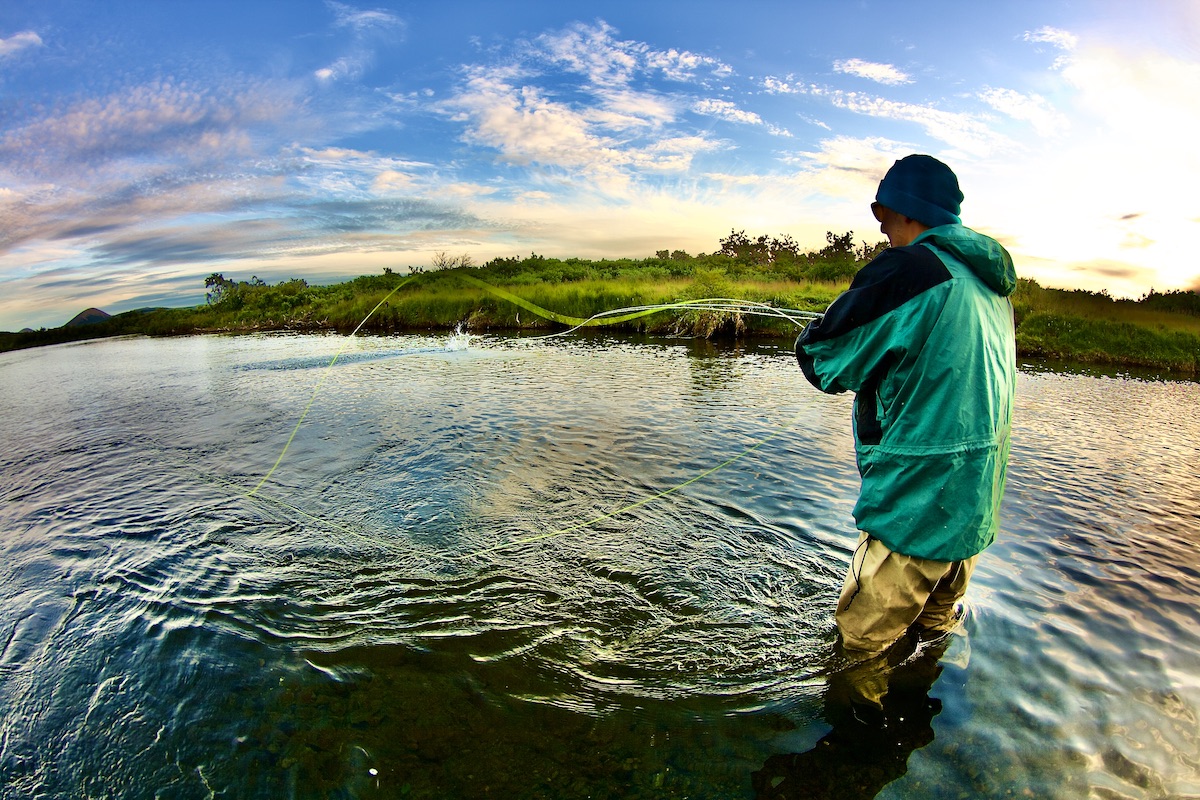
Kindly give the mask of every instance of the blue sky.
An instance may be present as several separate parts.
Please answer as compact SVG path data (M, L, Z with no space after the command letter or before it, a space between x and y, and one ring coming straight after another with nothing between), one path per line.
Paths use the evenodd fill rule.
M1200 4L1193 2L797 2L417 2L9 0L0 6L0 330L59 325L89 305L109 311L202 302L206 275L320 282L429 264L436 253L469 254L478 264L497 256L647 257L662 249L711 252L729 231L794 236L805 248L823 245L825 231L854 231L858 240L882 240L868 207L879 179L895 159L916 151L934 154L956 169L965 194L963 223L999 238L1014 253L1020 274L1050 286L1106 290L1119 297L1200 285L1200 149Z

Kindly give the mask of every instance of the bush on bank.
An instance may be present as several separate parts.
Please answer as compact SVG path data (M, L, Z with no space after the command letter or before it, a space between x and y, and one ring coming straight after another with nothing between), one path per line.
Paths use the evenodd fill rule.
M363 276L330 286L311 286L298 278L270 286L257 278L239 282L215 273L206 280L207 304L198 307L125 312L97 324L0 335L0 351L122 334L171 335L211 332L354 330L367 318L363 331L379 333L464 327L469 330L558 329L560 325L485 291L476 280L509 292L534 305L568 317L583 319L615 309L715 297L728 297L804 311L823 311L847 285L854 274L885 246L885 242L854 244L852 234L826 234L826 247L803 254L789 236L752 238L733 230L712 255L663 250L646 259L559 259L536 255L497 258L477 267L466 257L434 259L440 269ZM1022 278L1013 297L1019 353L1029 356L1146 367L1200 378L1200 294L1189 292L1150 293L1139 300L1120 300L1101 293L1047 289ZM794 336L797 328L789 321L718 311L688 310L657 313L616 326L623 330L716 338L735 336Z

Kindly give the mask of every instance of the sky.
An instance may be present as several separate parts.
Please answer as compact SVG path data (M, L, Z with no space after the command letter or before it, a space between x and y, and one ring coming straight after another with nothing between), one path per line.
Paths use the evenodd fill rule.
M89 306L108 311L201 304L207 275L323 284L468 254L478 265L496 257L647 258L664 249L709 254L730 231L794 237L804 249L821 247L829 230L872 243L884 239L868 208L879 180L895 160L913 152L933 154L955 169L964 193L963 224L999 239L1015 257L1019 275L1049 286L1138 298L1147 292L1200 287L1200 3L1189 0L988 2L673 2L543 2L454 0L362 3L327 0L6 0L0 6L0 330L59 326Z

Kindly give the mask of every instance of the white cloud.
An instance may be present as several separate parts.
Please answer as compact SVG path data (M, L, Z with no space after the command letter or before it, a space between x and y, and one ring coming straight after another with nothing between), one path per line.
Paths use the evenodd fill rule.
M600 86L622 85L627 83L639 65L638 48L634 43L618 41L614 37L615 29L601 20L594 26L578 23L566 30L555 34L543 34L535 42L543 47L542 54L552 62L563 66L570 72L587 76L591 83Z
M763 81L763 87L769 94L802 94L808 92L808 87L794 83L794 77L790 75L783 80L770 76L766 77Z
M771 123L767 123L756 113L742 109L730 101L708 98L703 98L694 102L691 110L695 113L737 123L764 127L771 135L789 138L793 135L786 129Z
M320 83L331 83L346 80L355 80L362 76L374 61L374 48L403 38L407 26L402 19L388 12L375 10L363 11L333 0L327 0L327 5L334 14L334 27L353 30L353 40L349 46L349 52L335 60L327 66L315 70L313 74Z
M820 141L820 150L800 153L790 160L800 167L796 179L823 196L842 199L857 207L865 207L874 197L879 181L896 160L912 152L911 146L881 137L858 138L846 136L838 136Z
M331 82L343 80L354 80L361 76L366 68L368 59L360 55L358 56L346 56L336 60L328 66L315 71L314 75L320 82Z
M689 81L695 79L699 71L703 69L718 77L726 77L733 74L732 68L715 58L677 50L673 48L666 51L649 52L646 57L647 66L652 69L661 70L665 77L678 81Z
M671 173L684 174L689 170L696 155L724 148L723 144L703 136L692 135L672 137L660 140L638 151L631 153L631 166L639 170L661 173Z
M696 101L691 108L696 113L742 124L763 125L763 120L758 114L741 109L731 102L717 99L706 98Z
M327 5L335 16L335 24L339 27L347 27L360 31L379 28L402 28L406 25L403 20L390 12L377 10L360 10L343 3L327 0Z
M601 88L596 90L595 95L600 102L602 111L612 115L613 127L639 128L648 126L657 127L674 121L676 114L675 103L655 94L624 88Z
M482 69L469 79L463 91L444 105L455 114L454 118L467 124L463 137L465 141L496 149L505 162L518 165L542 165L577 171L610 181L615 178L617 168L630 161L613 139L593 132L589 115L548 99L538 88L531 86L517 87L498 79L491 71Z
M680 50L657 51L640 42L619 39L614 28L602 20L592 24L577 23L559 31L544 34L519 46L519 58L507 64L468 67L465 82L455 96L437 107L465 126L462 137L467 142L495 149L505 162L516 165L558 168L590 179L605 192L623 190L643 172L668 173L688 170L696 153L718 146L702 135L689 137L672 128L685 108L744 124L765 125L761 118L723 101L695 102L651 88L650 78L664 76L680 81L732 72L717 59ZM563 77L580 76L574 87L563 87ZM767 126L774 135L789 135L781 127ZM548 75L537 72L539 65L550 65Z
M244 154L251 148L251 129L270 128L286 123L295 126L301 118L291 97L260 85L201 91L169 80L129 88L104 97L91 98L16 125L0 136L0 158L15 172L36 171L44 177L62 176L78 183L78 164L87 163L92 174L118 162L144 172L154 170L145 164L155 158L160 169L166 161L198 163Z
M318 188L320 192L329 197L361 197L404 194L413 195L430 188L431 164L345 148L328 147L319 149L299 147L298 154L309 167L297 181Z
M869 79L888 86L908 84L912 82L912 78L906 73L891 65L866 61L856 58L834 61L834 69L839 72Z
M696 81L702 76L727 77L734 73L730 66L713 57L673 48L663 51L653 50L643 42L616 39L616 28L601 20L593 25L578 23L560 32L540 35L535 41L535 57L545 58L575 74L584 75L593 87L623 86L650 72L660 72L668 79L683 82Z
M417 179L411 174L388 169L378 173L372 181L371 186L372 192L376 194L407 193L412 192L417 186Z
M393 156L380 156L369 151L346 148L300 148L299 152L308 161L346 169L353 169L357 172L376 173L386 170L399 170L403 172L414 169L431 167L430 163L422 161L413 161Z
M1063 50L1068 51L1074 50L1078 44L1078 37L1068 31L1047 26L1045 26L1035 31L1026 31L1023 37L1024 41L1036 43L1046 43Z
M1056 69L1061 69L1070 63L1070 54L1078 48L1079 40L1076 35L1064 30L1050 27L1043 27L1035 31L1027 31L1023 37L1025 41L1037 44L1047 44L1065 52L1056 59L1052 66Z
M969 154L980 156L992 155L998 150L1011 148L1013 143L1004 136L993 131L980 119L968 113L945 111L928 106L900 102L853 92L831 91L827 94L835 106L873 117L914 123L924 129L926 134L955 148Z
M980 98L997 110L1014 119L1029 122L1040 136L1055 136L1066 132L1071 125L1067 117L1056 109L1044 98L1036 94L1023 94L1014 90L1001 88L988 88L979 94Z
M441 184L437 189L438 196L459 199L465 199L481 197L497 194L500 190L496 187L467 182Z
M502 67L482 66L467 70L467 80L455 96L438 107L465 125L462 140L494 149L509 164L557 168L589 179L604 192L622 191L644 171L662 173L686 171L697 153L717 146L702 136L682 136L669 128L677 117L681 100L629 85L640 67L636 59L625 57L638 52L641 46L613 40L611 28L602 23L597 26L576 26L564 33L537 39L555 64L588 80L580 97L569 102L536 83L544 77L517 66ZM762 125L758 116L739 111L732 105L715 102L700 109L739 121Z
M43 46L43 42L39 35L32 31L25 31L16 34L6 39L0 38L0 58L13 56L22 51L30 48Z

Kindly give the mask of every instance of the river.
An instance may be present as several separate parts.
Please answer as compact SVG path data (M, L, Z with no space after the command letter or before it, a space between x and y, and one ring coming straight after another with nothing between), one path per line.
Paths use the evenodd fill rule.
M445 336L360 337L267 335L108 340L0 354L0 782L4 798L410 797L415 798L777 798L824 795L906 797L1162 798L1200 796L1200 383L1074 372L1022 363L1001 535L977 567L962 629L896 668L915 710L884 742L836 743L826 706L841 678L831 614L855 537L851 512L858 486L849 427L850 395L823 396L805 383L785 342L720 347L688 340L574 335L552 339Z

